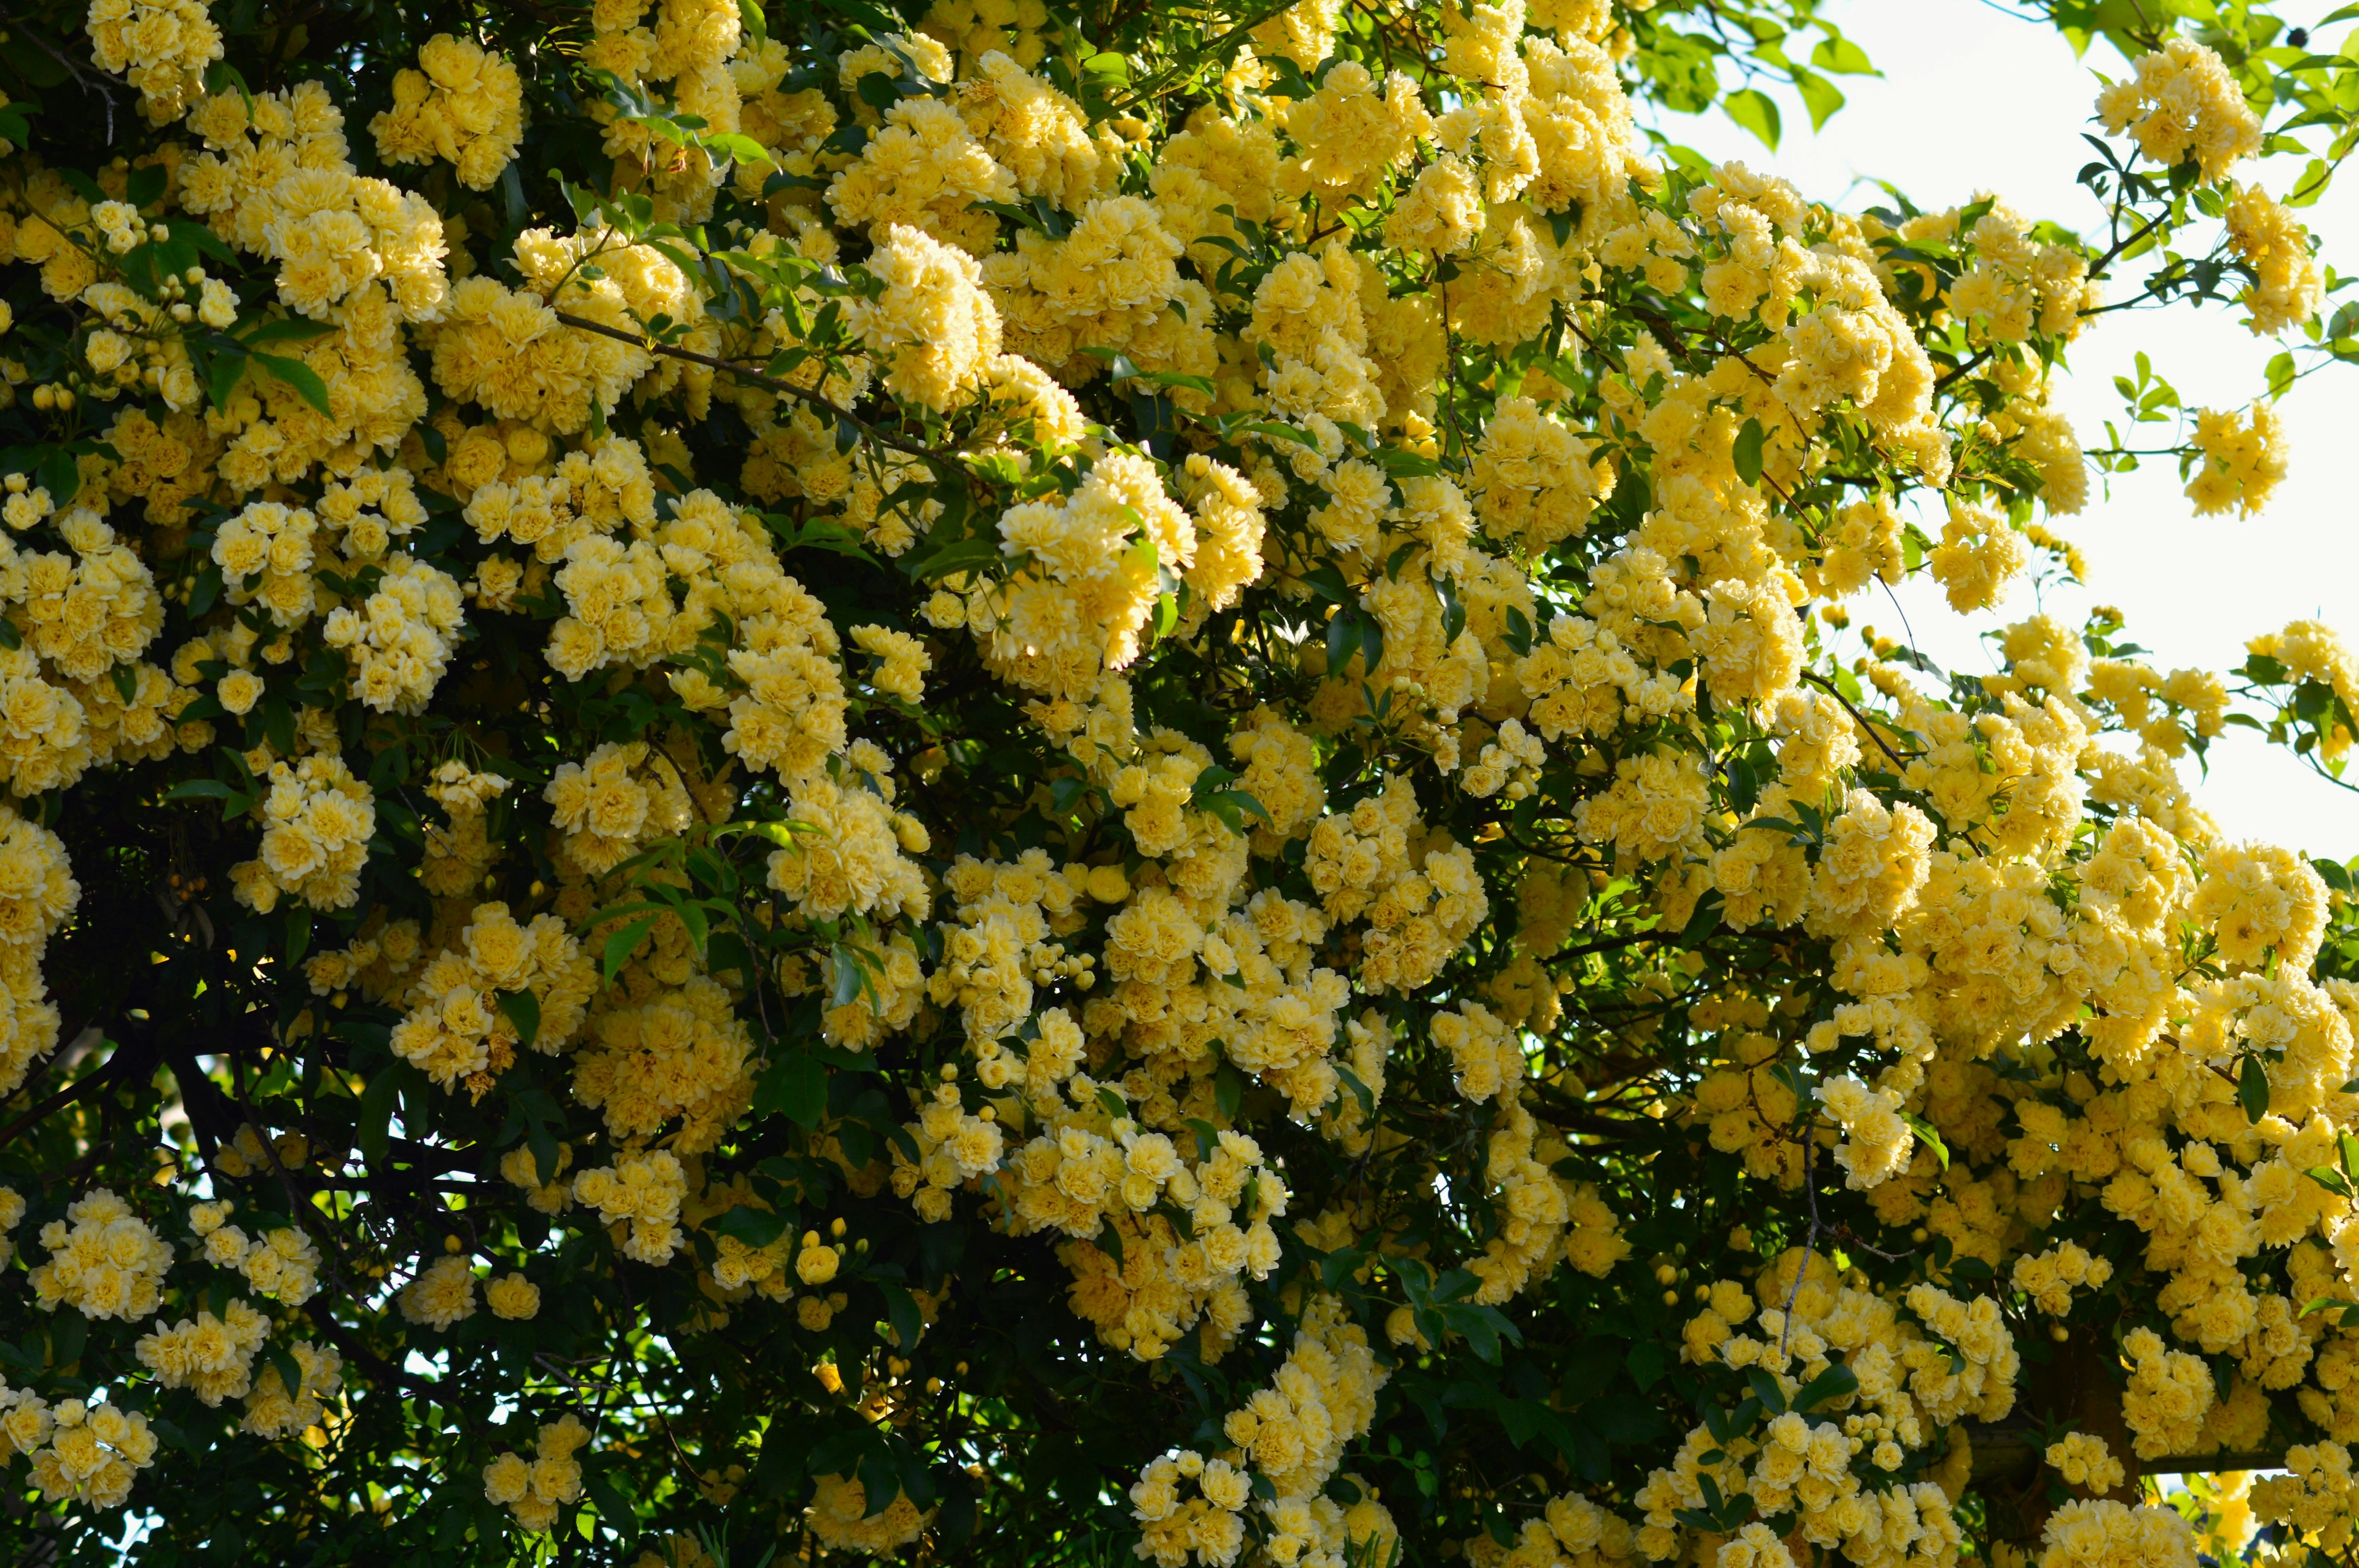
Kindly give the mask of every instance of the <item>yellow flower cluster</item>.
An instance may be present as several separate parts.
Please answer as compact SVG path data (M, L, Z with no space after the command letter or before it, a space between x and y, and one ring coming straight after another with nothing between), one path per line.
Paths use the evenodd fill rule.
M2253 280L2241 299L2250 313L2247 325L2257 335L2276 335L2310 321L2324 299L2323 278L2307 231L2288 208L2271 200L2260 187L2239 184L2232 186L2224 219L2232 249L2253 271Z
M437 1258L420 1271L398 1294L399 1308L406 1320L439 1330L447 1330L473 1314L476 1277L467 1257L454 1253Z
M43 1414L40 1424L47 1427L47 1446L29 1451L30 1477L47 1500L72 1499L103 1509L120 1508L129 1495L136 1473L152 1464L158 1443L145 1412L125 1411L108 1400L91 1405L81 1400L67 1400ZM26 1446L12 1432L11 1437L21 1449Z
M667 1149L650 1152L623 1152L612 1165L586 1170L573 1179L572 1194L577 1202L599 1211L600 1222L614 1229L618 1248L628 1257L644 1263L660 1265L669 1262L683 1238L678 1218L686 1189L686 1175L679 1159Z
M374 793L366 783L354 778L340 756L314 753L291 765L282 760L270 764L268 792L255 809L264 825L258 858L232 868L237 899L260 913L270 914L283 897L296 897L318 911L350 907L358 898L359 874L375 828Z
M2019 1256L2013 1265L2011 1279L2016 1288L2027 1293L2040 1311L2060 1318L2069 1314L2074 1290L2098 1291L2112 1280L2114 1266L2107 1259L2093 1256L2076 1242L2067 1240L2042 1253Z
M1133 454L1114 453L1094 462L1079 489L1060 503L1032 502L1010 508L998 521L1002 553L1017 566L1008 579L976 583L962 602L952 600L935 616L937 625L967 627L1002 678L1030 690L1070 700L1084 699L1097 688L1103 673L1125 668L1141 651L1141 635L1160 595L1172 591L1180 574L1195 561L1198 542L1193 520L1167 492L1152 461Z
M288 1346L299 1372L299 1387L288 1390L279 1365L266 1362L254 1378L254 1386L245 1397L241 1430L266 1439L287 1437L321 1427L342 1382L342 1359L337 1349L298 1340Z
M2280 418L2272 404L2257 402L2242 416L2234 411L2198 410L2195 442L2203 462L2185 489L2199 515L2217 514L2234 507L2248 517L2260 511L2288 470Z
M478 1098L512 1061L522 1034L516 1011L502 1005L503 996L529 996L534 1003L532 1048L553 1054L580 1031L597 980L596 968L559 916L545 913L519 925L505 903L486 902L474 905L472 918L455 944L427 960L405 997L408 1011L391 1033L393 1052L448 1089L464 1080ZM326 975L315 974L311 981L315 991L322 989Z
M205 1261L217 1267L239 1270L253 1289L288 1306L299 1306L316 1293L321 1259L317 1247L304 1233L291 1227L275 1227L259 1238L249 1237L242 1227L225 1222L232 1206L227 1201L199 1204L190 1210L190 1221Z
M431 333L434 380L446 395L478 405L495 416L546 423L560 435L575 434L589 423L592 408L611 415L626 389L651 370L655 356L630 342L566 328L538 293L510 290L495 279L479 275L463 278L451 289L447 308ZM611 275L592 282L575 273L563 301L567 313L608 325L621 325L630 308Z
M1471 1272L1475 1309L1609 1277L1629 1257L1627 1168L1573 1119L1646 1113L1765 1185L1812 1187L1810 1243L1701 1287L1682 1351L1699 1375L1799 1390L1840 1364L1857 1389L1734 1438L1698 1427L1637 1487L1560 1496L1474 1567L1939 1565L1959 1555L1963 1422L2005 1417L2022 1369L1988 1279L2061 1320L2080 1295L2147 1290L2155 1314L2125 1340L2126 1425L2142 1459L2256 1443L2290 1408L2339 1441L2359 1440L2359 1337L2300 1306L2359 1289L2359 1227L2330 1184L2358 1059L2359 985L2315 977L2336 901L2299 855L2222 841L2174 770L2229 721L2224 681L2146 668L2047 614L1997 630L1998 670L1937 696L1882 638L1849 670L1826 661L1847 598L1921 574L1973 612L2068 546L2034 517L2085 500L2089 467L2048 373L2102 299L2086 248L1993 200L1901 219L1846 216L1741 165L1658 170L1624 83L1646 4L1507 0L1439 10L1417 70L1378 69L1338 0L1251 17L1182 119L1158 88L1093 121L1113 63L1034 0L937 0L916 31L753 38L733 0L596 0L568 57L625 90L584 110L614 168L566 232L448 199L512 176L538 67L446 33L397 58L372 150L419 188L363 175L326 87L203 92L223 34L194 0L93 0L93 50L179 138L84 181L28 159L0 211L0 257L76 325L69 373L28 395L78 481L10 474L0 507L0 774L24 798L179 747L243 763L261 845L232 875L247 911L351 912L284 1046L391 1008L393 1057L484 1100L528 1043L557 1065L575 1143L505 1151L499 1195L704 1292L692 1326L779 1309L847 1357L871 1317L842 1221L811 1230L729 1152L755 1090L763 987L908 1091L908 1126L868 1159L850 1120L809 1133L848 1192L1053 1249L1084 1333L1137 1362L1276 1353L1255 1313L1298 1313L1285 1366L1199 1450L1149 1464L1128 1496L1157 1563L1346 1568L1400 1539L1374 1491L1339 1474L1386 1373L1346 1308L1287 1281L1352 1249L1371 1299L1398 1303L1408 1270ZM2256 332L2314 323L2325 274L2293 209L2230 178L2262 131L2221 56L2173 38L2099 100L2104 126L2211 190ZM139 1360L267 1437L334 1427L345 1363L235 1303L174 1298ZM46 802L0 821L0 1096L57 1044L38 962L79 896ZM139 1325L165 1311L173 1249L103 1187L42 1230L36 1304ZM742 966L666 916L603 986L603 908L690 890L650 849L723 859L765 835ZM152 1439L123 1415L0 1395L0 1425L54 1496L120 1500ZM453 1236L441 1257L387 1259L409 1324L535 1320L557 1275L492 1265ZM2279 416L2266 404L2195 419L2197 509L2257 511L2287 472ZM212 1201L190 1214L201 1260L290 1309L320 1288L314 1243ZM2050 1520L2042 1564L2187 1562L2187 1539L2154 1511L2076 1502ZM543 1530L582 1490L572 1417L484 1470L486 1497ZM885 1554L919 1540L931 1516L827 1474L805 1518L823 1547ZM1001 817L960 818L983 700L1039 765ZM1884 1285L1829 1261L1817 1206L1919 1235ZM2359 660L2310 622L2252 649L2359 701ZM903 1363L819 1378L879 1424L916 1425ZM822 546L898 558L880 598L781 564ZM1280 1229L1322 1152L1385 1176ZM216 1175L253 1179L309 1152L255 1126L221 1143ZM141 281L185 214L239 260ZM2112 1491L2123 1466L2077 1433L2049 1454L2071 1485ZM1389 1081L1436 1099L1430 1149L1380 1113ZM1438 1198L1470 1224L1400 1237L1387 1205ZM1697 1078L1596 1077L1691 1044ZM1451 1354L1405 1304L1386 1324L1402 1356ZM1709 1535L1681 1521L1742 1495L1759 1517ZM1769 979L1722 963L1723 928L1777 962ZM782 1220L766 1246L724 1232L741 1207Z
M153 1314L160 1304L163 1276L173 1261L173 1249L112 1190L100 1186L69 1206L65 1220L52 1220L43 1227L38 1238L50 1256L28 1273L37 1303L49 1312L69 1304L87 1317L136 1322Z
M206 68L224 54L223 36L202 0L92 0L84 24L92 44L93 57L100 68L123 76L140 91L140 111L153 124L163 125L177 120L201 91Z
M1898 1111L1905 1098L1896 1089L1875 1090L1851 1075L1826 1079L1820 1087L1819 1098L1843 1129L1843 1141L1835 1151L1836 1161L1846 1173L1846 1184L1855 1190L1872 1188L1901 1172L1913 1153L1913 1132Z
M1290 1195L1254 1139L1232 1130L1219 1133L1209 1151L1142 1128L1135 1116L1114 1117L1087 1075L1078 1073L1066 1084L1071 1107L1034 1102L1038 1130L999 1162L1002 1141L995 1127L986 1141L960 1127L997 1165L1007 1227L1017 1234L1052 1230L1071 1238L1058 1250L1073 1275L1069 1303L1110 1345L1145 1361L1158 1358L1179 1336L1202 1322L1207 1354L1216 1354L1250 1319L1242 1275L1265 1280L1279 1260L1281 1246L1271 1222L1284 1215ZM1188 1216L1187 1234L1156 1208L1167 1202ZM962 1153L985 1153L953 1141L943 1151L954 1167ZM897 1161L896 1189L906 1181Z
M679 989L667 989L636 1005L601 1009L593 1014L572 1069L573 1097L587 1107L603 1110L609 1135L625 1142L646 1139L676 1117L682 1121L671 1145L684 1154L709 1151L750 1101L753 1083L749 1062L755 1052L751 1033L735 1016L729 992L710 978L698 976Z
M789 898L807 918L833 919L851 912L887 918L897 914L923 918L931 904L922 868L908 856L929 847L924 827L912 817L892 811L893 782L882 761L863 783L842 784L821 775L796 784L789 797L790 815L799 825L790 844L769 856L768 884Z
M840 225L864 231L881 247L898 243L909 254L925 254L896 231L976 254L988 250L998 231L995 219L972 204L980 201L1014 202L1019 192L1014 177L997 163L951 103L927 96L901 99L885 112L883 126L871 136L856 160L835 175L826 192L826 203ZM975 274L962 279L972 288Z
M1940 1429L1962 1419L1996 1419L2011 1407L2013 1349L1989 1297L1967 1306L1926 1285L1909 1293L1909 1310L1948 1341L1930 1339L1888 1299L1840 1281L1824 1257L1795 1249L1761 1271L1752 1291L1731 1280L1712 1284L1707 1305L1683 1331L1688 1358L1765 1371L1788 1396L1841 1356L1858 1379L1857 1392L1830 1402L1832 1418L1814 1421L1789 1410L1757 1436L1724 1445L1703 1425L1689 1433L1671 1468L1657 1469L1634 1500L1646 1515L1636 1540L1639 1554L1656 1562L1674 1558L1681 1549L1677 1510L1700 1506L1707 1481L1725 1497L1744 1492L1766 1515L1794 1509L1803 1538L1864 1563L1945 1560L1961 1536L1944 1487L1925 1480L1867 1494L1850 1467L1855 1455L1886 1474L1901 1469L1909 1451L1939 1446ZM1780 1546L1764 1530L1752 1561ZM1752 1317L1759 1337L1734 1332Z
M870 272L887 285L876 299L857 301L848 321L865 349L884 363L883 384L895 395L940 412L956 407L973 397L1000 350L1001 324L998 311L981 287L983 273L974 258L918 229L896 223L886 232L869 263Z
M1512 1545L1503 1546L1486 1532L1464 1543L1468 1561L1479 1568L1622 1568L1636 1559L1635 1529L1625 1519L1575 1491L1549 1499L1540 1518L1524 1520Z
M2332 1441L2289 1446L2285 1454L2283 1474L2256 1477L2248 1497L2255 1518L2289 1528L2302 1541L2332 1555L2347 1551L2354 1535L2354 1515L2359 1515L2359 1497L2355 1497L2350 1453L2343 1444Z
M576 1501L582 1494L582 1465L575 1455L590 1440L590 1432L570 1412L556 1422L540 1425L535 1441L534 1457L528 1460L513 1451L503 1452L484 1467L484 1495L490 1502L508 1508L521 1530L544 1533L554 1526L560 1506Z
M2097 98L2097 115L2110 135L2134 135L2146 156L2167 167L2192 158L2205 182L2219 182L2235 162L2259 152L2263 127L2219 54L2190 39L2173 36L2165 45L2133 60L2131 75L2106 87Z
M55 1047L60 1025L56 1009L46 998L40 963L47 943L76 909L82 893L67 862L62 842L49 830L0 805L0 1093L13 1093L35 1063Z
M157 1374L158 1383L167 1388L190 1387L206 1406L218 1406L224 1399L245 1395L251 1390L253 1359L270 1330L269 1320L241 1301L232 1300L220 1318L208 1310L144 1336L135 1347L140 1363Z
M919 1538L931 1516L931 1510L920 1511L905 1492L897 1492L882 1509L871 1509L862 1481L833 1474L819 1476L817 1494L804 1512L804 1519L825 1550L878 1556L890 1555Z
M600 744L582 763L565 762L556 770L543 794L553 808L552 822L565 862L592 877L610 871L647 842L679 830L690 821L693 805L677 765L660 750L643 741Z
M524 132L521 85L514 64L468 40L440 33L419 46L418 70L401 70L393 80L393 107L373 118L369 127L381 158L391 164L419 164L436 157L454 165L461 183L475 190L489 189L514 156Z
M1338 1566L1355 1538L1344 1509L1324 1494L1349 1445L1365 1431L1375 1413L1375 1398L1390 1376L1368 1350L1364 1336L1332 1296L1313 1296L1302 1312L1289 1354L1270 1384L1224 1417L1221 1430L1231 1447L1212 1456L1185 1449L1151 1462L1128 1491L1133 1513L1144 1530L1138 1554L1166 1568L1194 1563L1223 1568L1236 1561L1245 1541L1248 1509L1258 1515L1256 1533L1275 1560ZM1377 1519L1364 1514L1356 1540L1363 1544L1375 1532ZM1257 1474L1274 1495L1256 1498L1252 1478ZM1180 1495L1188 1483L1195 1495Z
M2169 1349L2152 1328L2134 1329L2122 1342L2122 1352L2131 1367L2128 1386L2122 1403L2123 1415L2133 1434L2134 1451L2141 1457L2201 1451L2205 1447L2203 1420L2214 1402L2214 1384L2210 1369L2199 1356Z
M2158 1568L2192 1568L2196 1562L2194 1533L2186 1519L2169 1508L2127 1505L2103 1499L2070 1499L2051 1513L2043 1528L2038 1568L2094 1568L2134 1561Z
M2125 1466L2109 1453L2102 1438L2073 1431L2047 1447L2042 1457L2069 1485L2100 1495L2120 1488L2125 1478Z
M829 757L844 749L846 701L840 662L841 642L817 600L792 579L783 577L766 613L754 617L745 628L745 645L729 650L728 669L746 687L726 704L730 725L723 738L723 747L751 767L773 769L790 783L821 773ZM693 698L701 704L708 700L699 689Z

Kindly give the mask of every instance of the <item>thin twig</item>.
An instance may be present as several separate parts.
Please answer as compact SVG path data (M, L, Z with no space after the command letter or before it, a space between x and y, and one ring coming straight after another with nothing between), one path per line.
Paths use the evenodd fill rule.
M36 45L61 67L87 96L95 93L104 104L107 146L113 146L114 132L114 107L111 82L103 75L93 74L49 41L37 26L29 26L11 11L0 11L0 20L29 37Z
M723 371L777 394L790 396L856 427L877 443L934 463L963 470L955 454L949 454L889 434L856 414L819 395L745 365L662 342L649 336L636 334L584 319L558 309L554 318L568 326L636 346L643 351Z
M1838 702L1893 762L1897 770L1905 773L1908 760L1886 741L1872 720L1852 703L1834 684L1811 671L1804 670L1800 678L1833 696Z
M0 1148L10 1144L20 1135L90 1090L103 1086L119 1069L130 1046L119 1044L114 1053L103 1063L81 1078L66 1086L29 1109L0 1131ZM92 1026L87 1022L72 1035L60 1034L61 1049Z

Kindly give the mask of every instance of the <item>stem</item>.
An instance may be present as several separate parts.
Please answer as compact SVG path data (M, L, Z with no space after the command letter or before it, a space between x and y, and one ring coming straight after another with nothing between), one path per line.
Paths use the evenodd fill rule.
M1801 674L1802 679L1832 696L1900 772L1905 773L1908 760L1886 741L1874 722L1849 700L1834 684L1812 671L1804 670Z
M929 461L964 471L955 454L947 453L893 436L851 411L817 394L736 362L661 342L649 336L626 331L558 310L551 311L556 319L569 326L633 345L646 351L723 371L782 395L792 397L854 426L881 445Z

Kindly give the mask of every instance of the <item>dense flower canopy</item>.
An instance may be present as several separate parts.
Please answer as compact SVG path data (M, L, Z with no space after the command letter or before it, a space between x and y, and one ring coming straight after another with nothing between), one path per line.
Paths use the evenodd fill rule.
M2108 474L2161 459L2230 541L2288 471L2275 396L2359 351L2302 219L2359 135L2356 67L2257 5L2022 0L2088 52L2097 224L2081 232L2006 204L1845 209L1641 127L1722 110L1776 146L1780 101L1825 119L1868 59L1810 0L1529 0L1413 5L560 0L45 0L0 18L0 1541L10 1561L751 1564L791 1560L1230 1568L2193 1568L2197 1552L2347 1559L2359 1507L2359 930L2349 868L2223 834L2192 783L2224 725L2253 725L2339 783L2359 721L2359 656L2321 622L2257 629L2239 671L2154 668L2116 616L2003 618L2012 585L2080 576L2069 524ZM2102 447L2052 397L2093 318L2169 303L2224 311L2281 344L2267 382L2189 405L2145 362ZM1853 615L1912 577L1989 624L1994 673L1957 675ZM2284 1467L2159 1507L2141 1476Z

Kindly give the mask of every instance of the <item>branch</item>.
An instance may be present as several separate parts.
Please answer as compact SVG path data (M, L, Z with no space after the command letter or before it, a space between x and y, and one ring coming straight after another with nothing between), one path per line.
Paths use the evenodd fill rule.
M1651 928L1647 930L1622 934L1599 939L1575 946L1561 947L1552 957L1570 957L1618 949L1646 942L1675 938L1680 933L1658 928Z
M29 26L12 11L0 11L0 22L5 22L32 39L33 43L60 66L86 96L95 93L105 105L106 144L112 146L114 134L113 84L102 74L94 74L50 43L37 26Z
M1905 773L1908 761L1886 741L1873 721L1862 713L1840 690L1835 685L1812 671L1804 670L1800 678L1832 695L1901 773Z
M8 1145L42 1120L111 1079L136 1047L120 1044L107 1061L30 1108L0 1130L0 1148ZM60 1045L68 1044L83 1031L78 1030L71 1035L60 1034Z
M790 396L854 426L881 445L929 461L964 470L957 457L891 435L854 413L817 394L736 362L665 343L648 336L629 332L555 309L554 318L566 325L638 347L646 351L723 371L782 395Z

